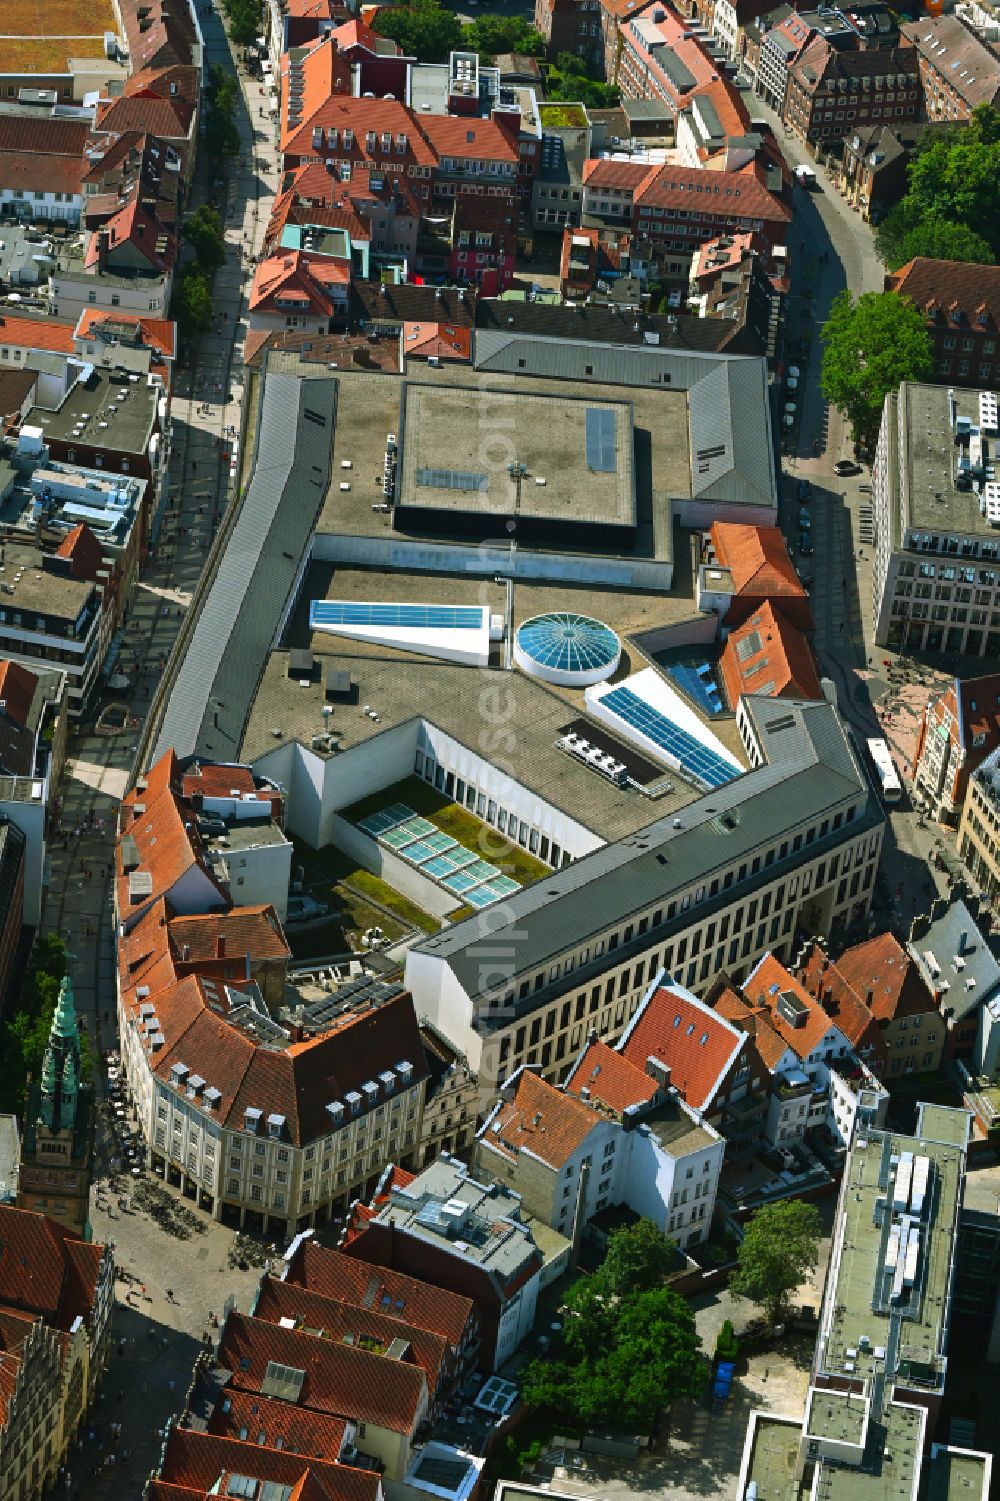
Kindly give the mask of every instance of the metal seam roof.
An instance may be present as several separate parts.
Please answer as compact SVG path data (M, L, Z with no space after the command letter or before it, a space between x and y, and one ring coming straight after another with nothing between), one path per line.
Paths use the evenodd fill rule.
M199 752L232 757L238 750L258 679L318 514L329 479L337 381L300 378L282 374L265 374L252 478L244 496L233 532L192 634L160 726L153 762L171 746L181 758Z

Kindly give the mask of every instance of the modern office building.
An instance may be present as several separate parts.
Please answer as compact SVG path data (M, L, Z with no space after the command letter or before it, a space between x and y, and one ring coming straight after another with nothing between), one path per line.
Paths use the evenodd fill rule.
M995 394L906 382L886 399L873 469L873 504L875 535L873 606L875 642L893 648L996 657L1000 651L1000 486L990 478L998 431L997 402Z
M547 878L508 897L488 924L474 918L453 925L409 949L405 974L419 1011L463 1051L478 1074L484 1103L521 1064L536 1065L550 1080L562 1077L593 1026L604 1038L619 1036L660 969L702 994L722 968L739 980L769 951L787 962L805 934L823 933L867 912L882 841L883 815L833 706L744 696L741 701L741 727L752 771L723 780L684 809L579 859Z
M810 1386L802 1418L757 1411L751 1415L735 1496L884 1500L901 1496L915 1501L924 1480L924 1456L934 1436L948 1369L948 1339L970 1120L968 1112L922 1103L913 1136L877 1131L858 1136L847 1158L836 1217ZM928 1495L986 1501L991 1479L991 1455L932 1446Z

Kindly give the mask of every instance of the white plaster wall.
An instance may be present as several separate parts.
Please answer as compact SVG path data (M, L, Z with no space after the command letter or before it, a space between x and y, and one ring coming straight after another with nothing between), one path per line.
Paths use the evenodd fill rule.
M373 873L384 879L396 890L414 902L424 910L442 919L460 904L460 897L448 891L372 839L360 830L336 815L333 821L332 842Z

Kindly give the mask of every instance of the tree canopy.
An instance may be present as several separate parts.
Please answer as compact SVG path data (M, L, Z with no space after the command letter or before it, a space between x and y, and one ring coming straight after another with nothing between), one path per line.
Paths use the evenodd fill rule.
M570 52L558 53L555 64L547 71L545 86L546 99L554 101L578 101L592 108L613 108L619 101L619 89L599 79L584 59Z
M406 55L415 56L419 62L438 62L446 59L450 51L460 48L462 44L462 27L454 14L442 7L438 0L411 0L411 4L383 9L379 14L377 24L378 31L398 44Z
M229 23L231 37L238 45L246 46L253 42L261 30L263 24L264 10L262 0L223 0L223 4Z
M929 380L933 369L930 338L923 315L912 303L894 293L864 293L855 301L846 289L833 300L828 319L821 331L823 347L821 386L824 395L850 422L855 443L872 444L877 436L885 397L904 381Z
M184 268L179 277L175 278L174 289L171 301L171 317L177 321L182 338L191 340L211 328L213 307L210 285L203 269L194 263Z
M67 971L68 959L66 946L56 933L37 938L31 966L20 993L15 1014L0 1034L0 1109L18 1114L23 1109L25 1088L29 1074L38 1079L58 997L60 984ZM90 1074L91 1056L86 1033L81 1033L81 1056L84 1078Z
M818 1209L804 1200L788 1199L764 1206L755 1213L747 1224L746 1233L737 1253L737 1268L730 1279L729 1288L731 1293L757 1303L771 1323L779 1322L787 1308L790 1295L816 1267L822 1226Z
M211 155L218 158L235 155L240 149L240 138L235 116L238 94L237 79L218 64L213 64L209 69L206 81L205 141Z
M651 1220L643 1219L633 1225L620 1228L611 1234L604 1262L590 1282L599 1284L603 1295L621 1297L637 1291L644 1291L660 1286L675 1262L676 1249Z
M183 236L193 247L200 266L209 272L216 271L225 261L224 225L219 213L208 205L202 205L189 216L183 227Z
M978 106L965 128L925 133L908 168L908 191L877 230L876 242L880 256L893 270L915 254L931 254L939 258L971 260L984 243L989 249L984 263L993 263L1000 254L1000 222L995 208L1000 190L1000 111L989 105ZM919 248L926 244L943 248L930 250Z
M492 57L502 53L514 53L539 58L544 57L545 39L523 17L491 14L478 17L463 29L463 44L467 49L476 51L483 57ZM380 21L387 13L382 11Z
M614 1232L604 1264L593 1276L580 1280L567 1295L561 1345L554 1358L533 1362L525 1374L523 1392L527 1402L550 1410L559 1421L578 1429L596 1425L611 1425L632 1432L648 1433L662 1409L681 1397L695 1395L705 1386L706 1370L692 1311L685 1300L662 1283L673 1262L674 1246L649 1220Z

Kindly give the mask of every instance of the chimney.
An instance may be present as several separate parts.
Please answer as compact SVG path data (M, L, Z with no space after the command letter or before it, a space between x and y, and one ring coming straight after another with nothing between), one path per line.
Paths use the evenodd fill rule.
M866 990L865 1000L868 1006L871 1007L874 999L874 990L870 988Z
M958 955L961 956L967 952L968 936L968 930L964 929L960 932L958 944Z
M182 946L182 962L188 962L190 959L191 952L189 943Z
M98 266L101 270L106 268L110 246L110 235L108 229L102 228L97 231Z
M226 941L224 935L220 934L217 938L217 948L216 957L220 959L225 957L226 949Z

